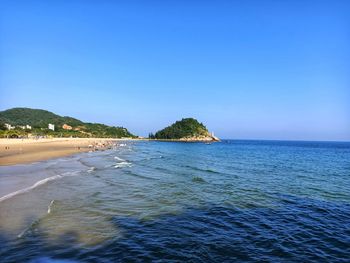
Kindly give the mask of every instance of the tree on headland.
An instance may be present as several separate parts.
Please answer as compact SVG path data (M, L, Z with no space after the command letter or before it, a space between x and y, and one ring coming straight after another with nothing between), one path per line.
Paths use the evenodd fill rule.
M154 138L159 139L179 139L188 137L209 136L211 136L210 135L207 129L203 124L198 122L196 119L192 118L185 118L180 121L177 121L173 124L155 133Z

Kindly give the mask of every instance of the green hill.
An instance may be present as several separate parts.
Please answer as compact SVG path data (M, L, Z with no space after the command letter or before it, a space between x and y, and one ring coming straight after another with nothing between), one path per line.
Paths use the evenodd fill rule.
M0 111L0 127L2 127L5 122L14 126L19 126L28 125L32 126L32 130L23 130L19 128L14 129L19 135L23 135L23 133L30 133L40 135L84 137L110 137L114 138L129 137L135 137L126 128L120 127L108 126L103 124L93 123L86 123L74 118L66 116L61 116L45 110L25 108L14 108L3 111ZM49 123L55 124L55 132L47 129ZM72 130L65 130L61 127L64 123L72 127Z
M63 124L67 124L71 126L75 126L82 125L83 122L74 118L68 117L63 117L48 111L39 109L23 108L13 108L0 112L0 122L7 123L14 125L30 125L35 128L47 128L49 123L55 124L57 126L62 126Z
M195 118L185 118L180 121L177 121L173 124L159 131L154 134L150 134L150 138L158 139L173 140L190 140L188 141L214 140L214 137L209 133L207 129L203 124L198 122Z

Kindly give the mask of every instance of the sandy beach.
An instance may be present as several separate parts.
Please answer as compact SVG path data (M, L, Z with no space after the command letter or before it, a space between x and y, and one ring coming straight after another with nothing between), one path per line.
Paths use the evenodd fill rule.
M122 139L93 138L54 138L52 139L0 139L0 165L12 165L24 163L28 163L66 156L73 154L95 150L102 150L111 147L116 141L120 141Z

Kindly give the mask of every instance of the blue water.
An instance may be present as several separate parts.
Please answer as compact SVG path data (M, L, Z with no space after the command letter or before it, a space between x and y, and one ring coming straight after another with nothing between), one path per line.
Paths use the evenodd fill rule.
M228 140L208 145L200 143L124 142L112 150L90 153L34 164L0 168L0 180L15 189L2 189L4 198L0 201L0 262L233 262L350 262L350 143L336 142L239 141ZM25 178L35 178L19 189L16 182L25 180Z

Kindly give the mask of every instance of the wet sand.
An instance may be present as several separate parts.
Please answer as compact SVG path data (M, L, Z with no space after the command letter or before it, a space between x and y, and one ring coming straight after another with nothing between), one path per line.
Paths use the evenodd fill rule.
M52 139L0 139L0 165L12 165L24 163L28 163L66 156L73 154L95 150L101 150L112 146L116 141L120 141L120 139L92 138L56 138Z

